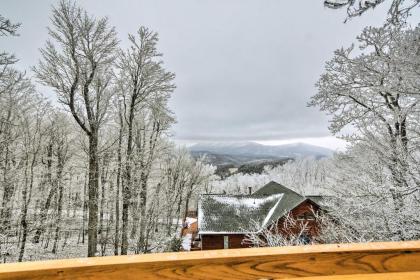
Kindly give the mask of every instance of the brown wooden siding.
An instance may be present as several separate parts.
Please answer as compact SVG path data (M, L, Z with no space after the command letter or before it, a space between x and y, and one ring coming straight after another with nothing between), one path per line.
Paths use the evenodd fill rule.
M209 235L201 235L202 248L203 250L224 249L224 236L229 236L229 249L234 248L247 248L251 246L243 244L242 243L242 242L245 236L244 234L213 234Z
M291 217L295 220L297 220L298 216L303 216L301 215L309 214L313 215L313 213L318 213L320 210L319 206L309 200L306 200L290 211ZM304 220L297 222L307 223L307 235L312 238L318 236L319 226L316 220ZM294 233L296 234L302 228L298 225L294 228L290 228L284 229L284 222L285 218L280 218L278 225L280 231L285 232L285 231Z

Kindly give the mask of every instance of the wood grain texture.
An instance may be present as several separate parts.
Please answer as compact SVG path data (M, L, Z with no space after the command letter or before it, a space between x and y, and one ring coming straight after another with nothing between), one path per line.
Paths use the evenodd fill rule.
M237 279L278 279L335 275L366 274L375 273L382 276L391 272L420 272L420 241L409 242L394 242L355 244L334 244L291 247L238 249L156 254L112 257L104 257L4 264L0 264L0 279L91 279ZM352 279L364 279L362 278L348 278Z
M365 274L340 275L326 276L305 277L303 278L290 278L287 280L420 280L420 271L416 272L399 272L387 273Z

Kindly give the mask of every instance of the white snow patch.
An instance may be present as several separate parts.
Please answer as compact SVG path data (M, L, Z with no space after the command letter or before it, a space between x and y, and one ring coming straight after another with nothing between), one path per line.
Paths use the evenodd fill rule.
M261 229L263 229L266 225L272 216L275 210L280 202L282 198L282 196L281 196L276 203L269 211L263 222L261 226Z
M191 249L192 234L190 233L189 233L184 236L183 235L182 242L182 248L186 251L190 251Z
M257 208L266 203L274 200L279 199L284 195L282 194L275 194L270 196L262 198L242 197L219 196L217 196L211 197L215 200L220 203L221 203L233 206L244 206L250 208Z
M187 217L186 219L187 227L190 228L190 227L193 223L197 222L197 219L195 218Z

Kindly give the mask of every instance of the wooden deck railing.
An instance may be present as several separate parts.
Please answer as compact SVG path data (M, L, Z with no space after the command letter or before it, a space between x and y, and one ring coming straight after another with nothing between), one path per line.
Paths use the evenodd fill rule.
M377 279L382 280L399 279L420 279L420 241L388 242L380 243L320 245L293 247L237 249L140 255L73 259L4 264L0 264L0 279L107 279L189 279L271 279L298 278L304 280L330 280L343 279L352 280Z

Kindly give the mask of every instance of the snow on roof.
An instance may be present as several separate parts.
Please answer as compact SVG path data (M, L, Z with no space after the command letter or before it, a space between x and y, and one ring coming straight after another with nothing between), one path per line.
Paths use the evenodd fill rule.
M221 203L230 204L228 205L237 206L243 206L251 208L258 208L262 205L273 200L278 200L284 194L275 194L269 196L263 197L241 196L229 196L225 195L221 196L214 196L213 199Z
M266 196L244 196L222 195L202 195L199 201L198 216L199 234L224 233L242 233L248 229L252 230L254 226L253 222L262 223L260 222L266 223L270 220L274 212L274 208L278 205L284 194L273 194Z
M301 203L308 199L312 200L311 198L303 196L284 186L273 181L271 181L252 195L201 195L198 204L198 226L199 234L209 234L246 233L252 231L258 231L276 221ZM259 228L254 228L258 226L254 223L258 224Z
M281 199L279 199L276 203L270 210L264 220L261 226L261 228L264 228L271 219L273 215L275 210L278 206L280 202ZM280 197L283 197L283 193L282 196ZM275 196L274 194L273 196Z

